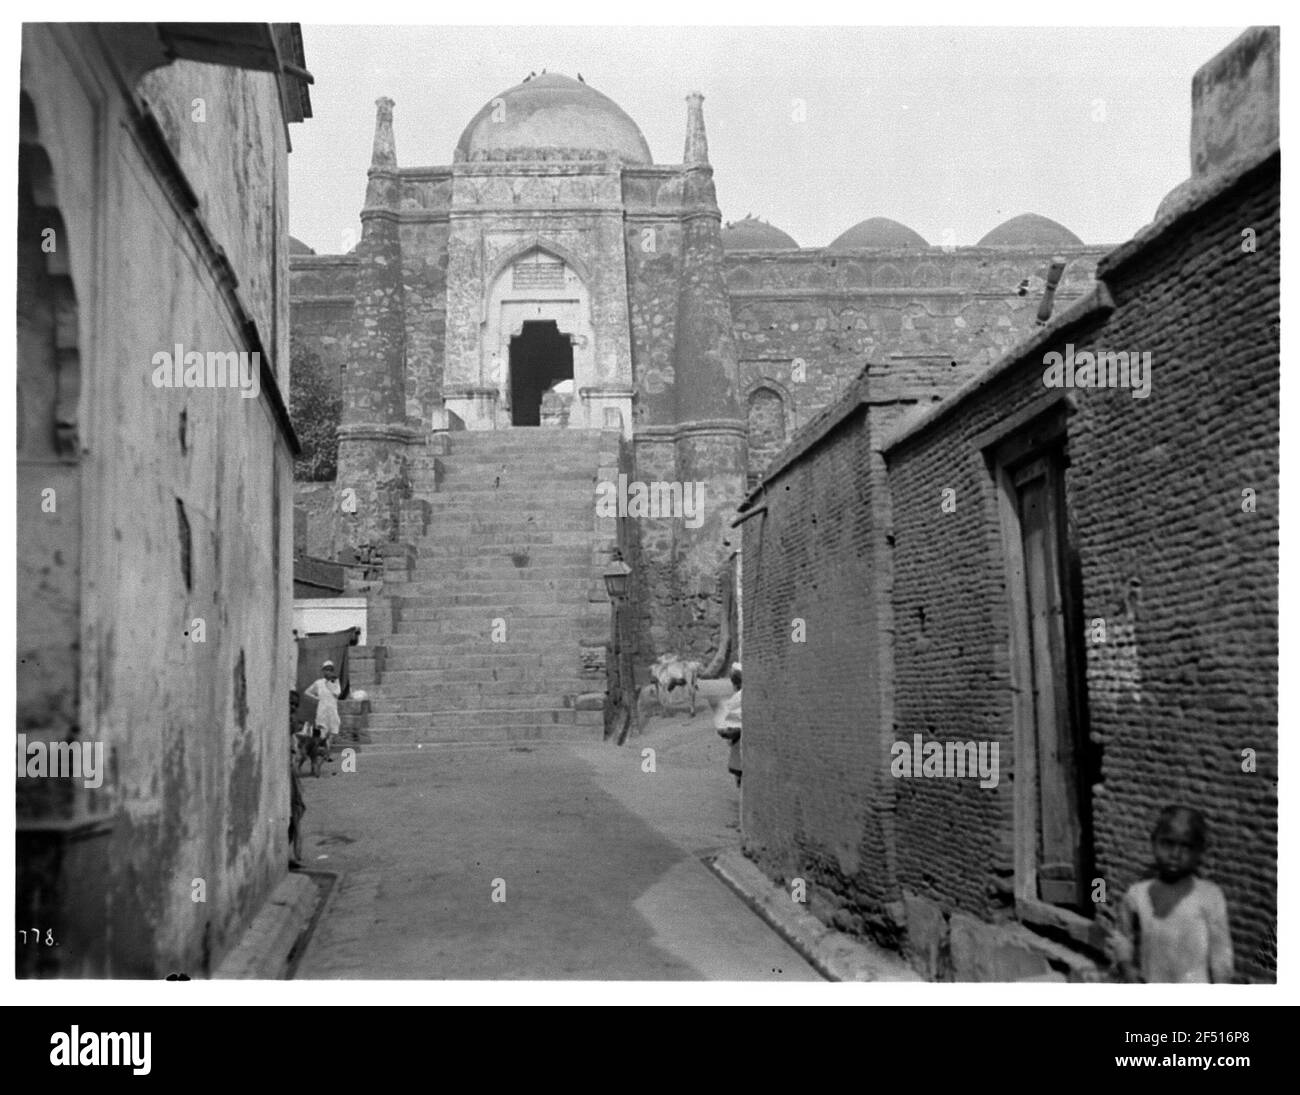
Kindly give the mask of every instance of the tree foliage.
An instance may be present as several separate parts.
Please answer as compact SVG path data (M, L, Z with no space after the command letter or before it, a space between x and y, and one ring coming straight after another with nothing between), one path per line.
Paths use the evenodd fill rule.
M295 479L307 482L331 481L336 478L338 445L337 432L341 419L342 404L339 379L331 376L329 368L307 344L295 341L291 349L291 375L290 414L303 450L295 465Z

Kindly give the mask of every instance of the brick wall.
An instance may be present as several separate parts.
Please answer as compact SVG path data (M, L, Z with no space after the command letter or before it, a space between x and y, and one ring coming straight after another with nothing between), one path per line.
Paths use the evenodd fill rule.
M1240 973L1272 977L1276 854L1276 722L1278 397L1278 196L1276 157L1170 225L1120 249L1098 267L1116 303L1111 315L1047 342L889 452L895 543L897 736L1001 737L1003 758L1011 754L1005 581L990 475L971 438L1044 394L1042 353L1051 350L1128 349L1152 353L1152 393L1138 400L1128 390L1075 390L1077 412L1069 419L1066 488L1071 546L1078 552L1084 621L1106 620L1107 643L1086 643L1089 727L1100 756L1100 781L1091 789L1097 877L1105 879L1109 902L1097 910L1104 921L1116 897L1147 871L1152 818L1168 802L1200 808L1212 830L1203 872L1227 892ZM990 793L952 781L912 781L898 793L900 884L953 909L994 916L1010 870L1010 787ZM956 512L941 512L940 491L956 489ZM1257 772L1242 772L1243 748L1257 750ZM1257 252L1242 251L1242 228L1256 230ZM1256 513L1242 512L1245 488L1256 491Z
M1113 349L1152 353L1152 388L1145 400L1127 390L1077 389L1067 427L1067 536L1081 577L1080 622L1107 621L1107 642L1085 644L1086 719L1094 744L1089 789L1096 876L1107 884L1097 915L1106 924L1121 893L1146 873L1153 816L1168 802L1187 803L1206 814L1212 837L1203 872L1228 894L1239 973L1267 981L1275 971L1278 372L1278 193L1275 155L1215 190L1203 188L1097 267L1107 286L989 370L876 453L909 389L885 368L870 367L779 456L744 528L746 704L744 818L747 851L776 879L806 878L815 911L842 926L883 936L906 929L942 947L947 925L1015 918L1014 724L1008 648L1010 625L1001 522L992 474L978 443L1050 394L1043 382L1045 351ZM889 774L891 744L925 739L998 742L1001 779L993 789L969 779L895 779ZM937 951L921 965L940 975L947 957ZM794 619L806 621L807 642L792 642ZM1244 228L1254 229L1257 251L1242 251ZM1246 748L1255 750L1256 772L1241 770ZM1245 489L1255 491L1255 513L1242 509ZM924 375L909 394L926 401Z
M866 385L859 381L837 407L848 416L803 457L776 474L763 498L768 510L744 523L745 693L743 824L747 852L778 879L804 878L814 896L830 900L851 927L865 926L853 917L878 914L890 888L882 822L887 789L880 779L879 729L880 677L875 651L878 628L877 576L872 553L872 462L867 409L858 406Z

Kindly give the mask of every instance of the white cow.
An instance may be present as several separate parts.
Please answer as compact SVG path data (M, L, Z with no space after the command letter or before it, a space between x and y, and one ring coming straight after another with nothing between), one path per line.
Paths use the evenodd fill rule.
M661 709L665 710L689 702L690 716L694 716L696 708L697 685L699 674L703 667L701 662L684 659L674 653L661 655L650 668L652 684L643 689L643 694L653 687Z

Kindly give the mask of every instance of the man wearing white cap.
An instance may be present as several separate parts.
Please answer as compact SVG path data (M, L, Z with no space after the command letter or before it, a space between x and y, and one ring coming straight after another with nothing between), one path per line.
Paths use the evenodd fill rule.
M735 777L738 787L741 783L742 772L741 753L741 724L742 720L741 703L742 668L740 662L735 662L731 668L730 680L736 690L733 695L722 701L715 710L714 724L719 736L730 742L731 746L728 763L728 769Z
M332 661L327 660L321 666L322 676L313 682L305 691L305 695L317 701L316 725L320 728L325 741L326 759L332 760L332 744L340 729L340 719L337 701L341 691L337 676L337 671Z

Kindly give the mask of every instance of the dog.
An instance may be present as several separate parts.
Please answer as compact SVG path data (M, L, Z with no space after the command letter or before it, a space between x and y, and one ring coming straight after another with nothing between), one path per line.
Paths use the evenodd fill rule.
M703 666L697 661L683 659L676 654L666 654L660 656L650 668L650 673L660 707L665 710L682 702L674 698L674 692L689 701L691 718L696 714L696 700L699 674Z
M314 733L304 729L295 735L295 753L297 770L301 772L304 763L310 763L311 775L318 779L327 754L327 742L313 727Z

